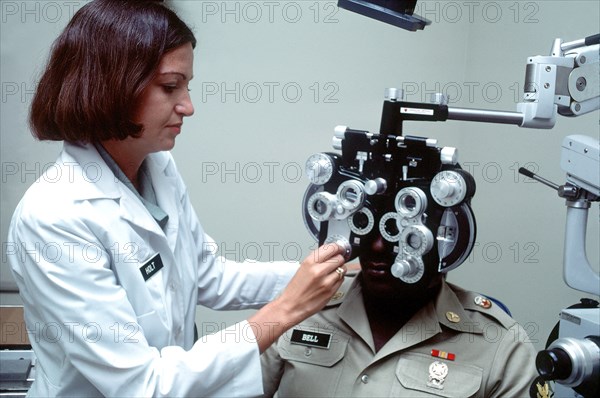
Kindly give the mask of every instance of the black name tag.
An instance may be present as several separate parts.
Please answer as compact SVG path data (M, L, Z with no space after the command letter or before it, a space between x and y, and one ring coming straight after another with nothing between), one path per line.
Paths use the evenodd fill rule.
M301 330L297 329L293 329L291 339L291 343L322 348L329 348L331 341L332 333L323 333Z
M145 281L146 281L154 275L163 268L163 263L159 253L157 254L140 267L140 271Z

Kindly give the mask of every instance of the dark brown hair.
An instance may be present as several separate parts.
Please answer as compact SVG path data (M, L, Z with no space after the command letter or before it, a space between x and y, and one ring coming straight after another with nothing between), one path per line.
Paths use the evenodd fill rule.
M191 43L194 48L197 41L190 29L174 12L157 2L129 0L95 0L82 7L74 16L53 45L49 61L37 87L30 110L30 125L33 133L38 139L75 142L96 142L109 139L124 139L130 136L139 136L142 126L132 122L133 111L142 92L152 79L164 54L186 43Z

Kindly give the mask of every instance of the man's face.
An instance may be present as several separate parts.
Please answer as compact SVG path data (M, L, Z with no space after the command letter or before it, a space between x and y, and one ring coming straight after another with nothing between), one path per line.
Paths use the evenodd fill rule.
M361 275L363 290L369 297L385 299L393 299L404 298L408 299L418 297L424 294L428 289L441 283L442 275L438 271L437 254L435 249L423 257L425 268L423 277L415 283L410 284L402 281L392 275L391 268L395 261L394 244L385 240L378 234L373 234L363 238L360 247L360 262L362 271Z

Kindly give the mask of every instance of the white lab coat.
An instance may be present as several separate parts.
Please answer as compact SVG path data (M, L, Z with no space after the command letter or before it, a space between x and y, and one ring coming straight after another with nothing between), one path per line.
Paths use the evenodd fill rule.
M262 390L259 354L253 331L246 321L194 342L195 307L198 303L214 309L234 309L257 308L276 298L299 265L285 262L271 263L235 263L216 256L216 245L204 232L190 203L185 186L169 152L150 154L147 161L159 205L170 217L164 233L137 197L114 176L93 145L66 144L55 165L47 168L39 180L32 185L15 211L9 232L7 247L10 264L24 302L26 323L30 339L37 358L36 379L30 391L31 396L229 396L247 396L260 394ZM145 281L140 270L158 252L165 266ZM212 326L199 325L199 329L208 331Z

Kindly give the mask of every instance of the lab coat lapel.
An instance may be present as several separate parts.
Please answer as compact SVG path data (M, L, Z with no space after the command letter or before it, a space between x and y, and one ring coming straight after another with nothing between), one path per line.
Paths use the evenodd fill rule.
M147 165L149 170L157 201L158 206L167 213L169 218L165 230L167 240L172 252L174 252L178 236L179 224L179 214L181 210L181 199L174 194L179 191L177 188L177 178L169 175L167 169L169 162L169 157L156 154L150 154L147 159Z
M177 199L174 194L176 191L176 179L166 175L166 169L168 165L168 157L162 156L158 154L150 154L146 159L147 165L155 192L158 206L169 215L169 219L164 232L140 200L127 187L121 186L123 193L121 201L121 217L134 225L142 228L156 235L163 240L166 236L167 242L171 252L173 253L177 239L177 233L179 221L179 208Z
M151 215L140 200L127 187L123 186L121 188L122 194L120 201L121 218L128 222L135 228L139 228L159 236L163 236L163 232L158 224Z
M130 225L135 232L129 236L125 235L120 237L119 245L133 243L145 246L138 254L145 253L138 260L142 264L157 253L161 256L164 266L163 270L142 283L146 286L151 297L150 301L156 304L156 314L157 318L147 336L152 345L160 347L168 344L169 329L172 322L170 314L165 308L170 306L170 298L166 291L165 286L171 279L175 263L173 251L177 239L178 211L175 183L175 179L164 175L169 161L169 156L157 156L159 162L150 161L152 179L157 196L158 205L169 214L168 233L166 235L143 204L133 192L123 184L119 182L92 144L65 144L60 160L63 164L71 166L68 170L81 168L81 172L73 170L74 184L67 184L67 188L77 189L78 200L92 200L109 199L119 203L119 217ZM158 324L159 319L162 324L162 330ZM137 269L133 273L140 273Z
M104 199L113 199L119 201L121 218L138 228L151 232L158 235L163 235L162 230L141 202L130 189L120 183L92 144L82 144L65 142L63 154L60 159L66 166L62 167L74 175L68 177L75 180L75 184L69 184L73 189L77 189L77 197L81 200ZM76 164L81 168L81 172L70 171ZM160 172L165 174L164 169Z

